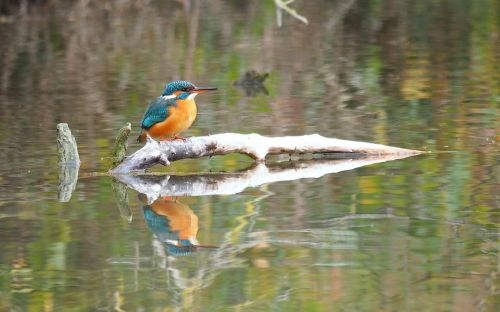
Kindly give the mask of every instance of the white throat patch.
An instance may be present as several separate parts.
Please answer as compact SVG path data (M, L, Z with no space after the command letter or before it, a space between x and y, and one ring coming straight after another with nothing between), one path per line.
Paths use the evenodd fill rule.
M193 93L192 93L186 98L189 100L194 100L194 98L199 94L195 92Z

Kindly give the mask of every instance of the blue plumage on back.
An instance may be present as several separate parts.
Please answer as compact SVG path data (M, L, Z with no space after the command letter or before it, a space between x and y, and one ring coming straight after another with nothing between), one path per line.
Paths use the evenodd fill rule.
M176 105L175 99L166 99L161 96L154 101L150 103L145 113L140 126L144 129L147 129L151 127L155 124L163 121L167 118L168 110L171 106Z

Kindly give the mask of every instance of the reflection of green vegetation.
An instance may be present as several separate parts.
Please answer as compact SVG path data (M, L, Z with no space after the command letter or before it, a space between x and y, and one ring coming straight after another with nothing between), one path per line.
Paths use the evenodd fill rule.
M437 306L452 309L474 310L478 301L484 310L495 310L495 286L498 282L497 158L500 85L499 65L500 2L493 0L465 1L361 1L342 12L347 1L296 1L298 11L311 19L308 27L287 19L281 29L277 29L273 1L216 1L212 4L194 1L187 15L178 1L156 2L119 1L107 7L84 2L53 1L31 6L27 17L16 7L13 22L2 22L0 101L2 108L0 170L1 201L0 310L80 310L111 309L120 305L124 310L173 308L182 298L196 310L219 310L230 307L246 310L374 310L433 310ZM276 194L261 201L260 213L254 216L252 232L242 216L249 215L248 204L261 193L251 189L240 195L190 199L200 218L200 240L215 245L224 240L224 233L245 224L232 243L243 246L263 232L262 243L240 250L233 267L219 267L212 283L178 294L169 287L164 271L155 266L149 234L140 219L130 223L120 217L107 178L81 179L69 205L55 202L55 191L57 160L53 129L56 122L69 122L76 135L82 156L82 171L106 171L115 131L130 120L135 132L147 101L155 97L166 81L182 78L220 87L220 92L200 101L200 116L188 136L228 131L282 134L320 132L324 135L367 140L407 147L458 151L383 164L313 180L280 183L269 187ZM210 159L181 161L163 170L179 172L237 170L250 164L244 156L231 155ZM248 98L231 84L249 69L271 73L265 83L271 94ZM174 264L187 277L204 263L207 253ZM296 234L302 229L322 230L309 236ZM133 265L111 264L116 257ZM374 214L382 219L354 218ZM129 207L139 207L134 194ZM199 19L197 28L190 27L192 19ZM277 238L298 243L281 244ZM193 7L202 3L197 16Z

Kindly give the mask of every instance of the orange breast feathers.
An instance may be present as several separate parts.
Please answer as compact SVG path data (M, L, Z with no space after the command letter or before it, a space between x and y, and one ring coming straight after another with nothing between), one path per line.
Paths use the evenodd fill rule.
M169 200L165 197L157 200L151 206L155 213L168 218L171 230L178 233L179 239L184 240L196 239L196 237L198 230L198 217L190 208L190 207L178 201L173 201Z
M162 122L154 124L148 131L149 135L153 137L164 138L172 137L189 128L192 124L196 118L197 113L197 109L196 105L194 101L189 99L183 100L177 99L176 102L177 105L170 107L168 111L167 118Z

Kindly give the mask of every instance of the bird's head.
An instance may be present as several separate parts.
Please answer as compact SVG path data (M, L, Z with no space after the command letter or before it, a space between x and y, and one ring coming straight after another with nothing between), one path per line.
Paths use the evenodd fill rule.
M174 99L176 97L180 99L184 99L188 98L193 99L197 94L202 93L208 91L217 90L217 88L211 87L196 87L193 83L186 81L174 81L167 84L161 96L165 96L170 97L171 95Z

